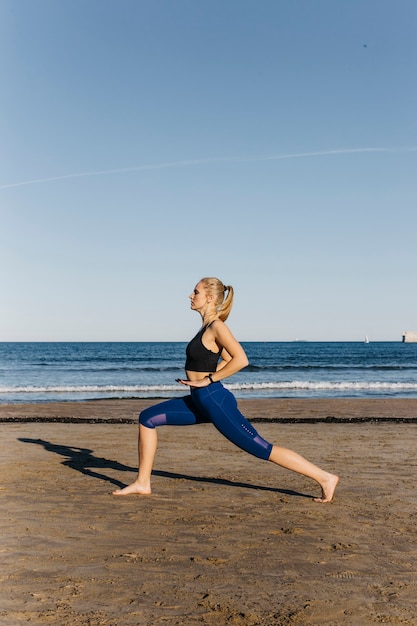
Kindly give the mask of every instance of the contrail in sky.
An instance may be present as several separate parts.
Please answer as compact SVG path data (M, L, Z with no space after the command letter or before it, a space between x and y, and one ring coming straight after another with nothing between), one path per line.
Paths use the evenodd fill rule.
M417 151L417 147L394 148L374 147L367 148L338 149L312 152L294 153L277 155L246 157L220 157L208 159L198 159L148 164L116 169L102 170L85 172L35 179L0 185L0 191L6 189L25 186L42 183L69 179L134 172L150 170L156 170L199 165L219 163L244 163L305 158L334 155L366 153L386 153L413 152Z

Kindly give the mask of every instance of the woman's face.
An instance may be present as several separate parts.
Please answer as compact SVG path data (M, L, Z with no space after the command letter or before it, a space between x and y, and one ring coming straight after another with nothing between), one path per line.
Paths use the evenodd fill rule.
M191 309L193 310L200 311L207 306L210 300L210 296L208 295L204 285L201 281L195 287L193 291L189 296L191 303Z

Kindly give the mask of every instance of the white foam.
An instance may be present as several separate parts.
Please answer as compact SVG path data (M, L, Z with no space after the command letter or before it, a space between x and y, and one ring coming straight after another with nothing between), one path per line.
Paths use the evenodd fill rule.
M232 383L223 385L228 389L236 391L241 390L282 390L341 391L399 391L403 390L412 391L417 391L417 383L403 382L362 382L342 381L338 382L324 381L315 382L309 381L284 381L282 382L247 383ZM57 386L0 386L0 394L16 394L85 393L148 393L186 391L186 389L177 384L175 385L103 385L67 386L63 385Z
M234 384L228 385L229 389L238 390L318 390L358 390L362 391L383 390L389 391L410 390L417 390L417 383L409 383L403 382L399 383L391 382L352 382L344 381L338 382L322 381L318 382L304 381L287 381L283 382L253 383L248 384L244 383Z
M84 393L115 393L119 392L124 393L150 392L159 391L173 391L178 390L178 385L163 385L153 386L149 385L125 386L115 386L111 385L105 386L88 385L84 386L36 386L0 387L0 394L13 393L23 393L27 394L34 393Z

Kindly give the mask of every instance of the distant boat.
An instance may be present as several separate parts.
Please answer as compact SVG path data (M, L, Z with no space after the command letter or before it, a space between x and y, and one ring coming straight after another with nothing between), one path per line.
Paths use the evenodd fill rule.
M368 344L369 342L369 338L366 334L364 341L365 344Z

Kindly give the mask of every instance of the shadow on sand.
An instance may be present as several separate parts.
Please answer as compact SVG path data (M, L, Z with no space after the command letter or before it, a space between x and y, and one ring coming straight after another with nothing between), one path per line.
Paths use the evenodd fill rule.
M71 468L85 475L108 482L122 489L126 485L118 480L98 471L98 469L109 469L124 472L137 472L137 468L125 465L113 460L95 456L92 450L85 448L56 444L42 439L22 438L18 438L19 442L40 445L49 452L66 457L62 464ZM181 479L201 483L205 483L225 486L251 489L265 491L282 494L290 496L303 497L311 499L312 496L291 490L275 488L226 479L195 476L159 470L153 470L152 475L172 479Z

